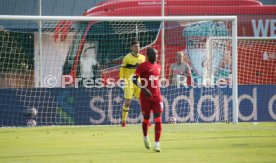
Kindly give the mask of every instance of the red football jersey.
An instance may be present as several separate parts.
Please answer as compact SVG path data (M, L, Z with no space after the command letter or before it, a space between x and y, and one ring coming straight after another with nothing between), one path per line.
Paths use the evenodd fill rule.
M160 76L161 70L161 66L158 64L157 63L153 64L147 61L138 66L135 72L136 75L140 77L140 79L142 86L145 86L151 93L153 97L152 98L157 100L158 98L161 102L162 100L159 83ZM141 91L140 98L146 98L146 96L143 91Z

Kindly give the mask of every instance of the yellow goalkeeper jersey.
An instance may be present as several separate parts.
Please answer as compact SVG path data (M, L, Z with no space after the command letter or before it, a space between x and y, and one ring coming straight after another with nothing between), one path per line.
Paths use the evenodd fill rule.
M145 62L145 56L141 54L138 53L137 57L133 55L130 53L126 55L123 59L122 64L120 70L120 79L125 79L129 80L135 72L136 68L141 63Z

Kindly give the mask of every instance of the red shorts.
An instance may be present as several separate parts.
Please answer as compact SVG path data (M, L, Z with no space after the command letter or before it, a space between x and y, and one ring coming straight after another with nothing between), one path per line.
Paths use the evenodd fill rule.
M155 100L143 98L140 98L140 103L143 116L150 116L151 111L153 111L153 113L162 113L163 111L163 101L159 100Z

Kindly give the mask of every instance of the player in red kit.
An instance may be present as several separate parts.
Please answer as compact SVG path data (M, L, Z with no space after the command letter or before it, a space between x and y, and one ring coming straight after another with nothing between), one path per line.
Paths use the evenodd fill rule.
M162 98L160 90L159 82L161 70L161 66L158 64L156 62L158 54L156 49L152 48L148 48L146 53L147 59L147 61L143 63L138 66L133 77L133 83L137 85L137 86L141 88L140 99L141 108L144 119L143 120L142 126L144 138L144 143L146 148L150 150L151 146L148 137L148 126L151 112L155 113L154 114L155 128L155 142L154 149L157 153L161 151L159 143L162 129L162 116L161 116L163 109L163 105Z

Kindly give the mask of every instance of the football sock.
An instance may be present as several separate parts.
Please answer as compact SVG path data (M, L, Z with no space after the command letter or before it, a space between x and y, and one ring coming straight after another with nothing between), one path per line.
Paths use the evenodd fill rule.
M122 121L126 122L127 117L129 109L129 107L125 107L123 104L122 115Z
M148 127L149 119L144 119L142 124L143 134L145 137L148 135L148 129L149 125Z
M161 117L158 117L154 119L155 121L155 142L159 142L162 130Z

